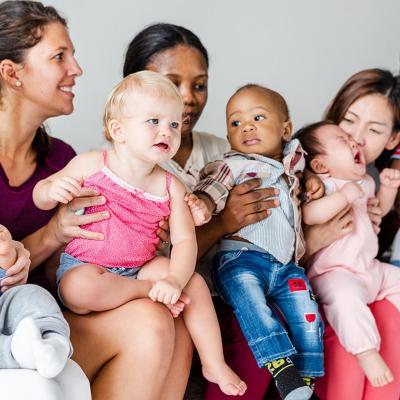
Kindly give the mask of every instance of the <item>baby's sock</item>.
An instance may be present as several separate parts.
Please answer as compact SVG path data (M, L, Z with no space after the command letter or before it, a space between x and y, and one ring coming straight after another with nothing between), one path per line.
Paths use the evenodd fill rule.
M305 384L313 390L314 390L315 382L315 378L313 377L307 377L309 376L305 377L303 376L302 378Z
M44 377L48 378L52 378L58 375L63 369L68 359L70 348L69 340L60 334L53 332L48 332L42 337L40 330L37 326L32 318L28 317L22 320L18 325L11 342L11 351L16 361L22 368L35 369Z
M304 382L298 373L290 357L286 357L267 363L266 367L272 375L275 381L276 386L282 399L287 400L308 400L312 395L312 391Z

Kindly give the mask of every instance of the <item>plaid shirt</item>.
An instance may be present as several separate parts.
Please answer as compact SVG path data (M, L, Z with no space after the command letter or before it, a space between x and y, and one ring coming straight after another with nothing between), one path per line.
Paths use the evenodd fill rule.
M304 237L301 227L301 214L296 203L295 194L299 181L295 173L303 170L305 165L304 152L298 140L294 139L284 147L282 162L257 154L248 154L232 151L225 154L223 160L217 160L206 165L200 173L200 181L193 192L201 192L207 194L214 202L216 206L216 213L220 212L225 206L229 192L234 186L255 177L262 179L261 188L274 187L280 190L279 196L280 206L271 210L271 215L265 219L244 227L233 235L241 237L262 248L271 254L281 263L286 264L294 258L296 262L302 257L305 251Z

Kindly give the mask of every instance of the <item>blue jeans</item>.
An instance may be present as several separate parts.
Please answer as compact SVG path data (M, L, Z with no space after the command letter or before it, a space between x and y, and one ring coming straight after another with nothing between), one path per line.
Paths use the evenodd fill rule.
M259 367L264 367L267 362L288 356L292 358L301 376L323 376L323 325L318 310L318 306L313 296L310 284L303 269L294 263L282 264L267 252L250 250L245 248L232 251L219 251L214 258L214 267L213 278L217 289L225 301L232 306L240 325ZM278 316L277 310L287 325L287 331L283 326Z

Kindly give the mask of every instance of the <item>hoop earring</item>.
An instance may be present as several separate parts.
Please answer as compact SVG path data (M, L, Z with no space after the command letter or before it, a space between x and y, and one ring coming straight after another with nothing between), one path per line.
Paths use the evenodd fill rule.
M15 84L17 87L21 87L22 86L22 82L18 80L17 80Z

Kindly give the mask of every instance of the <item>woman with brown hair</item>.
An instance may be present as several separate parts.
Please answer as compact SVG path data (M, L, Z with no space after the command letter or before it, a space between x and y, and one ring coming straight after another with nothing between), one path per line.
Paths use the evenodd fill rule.
M58 139L48 136L42 124L49 118L73 113L73 88L82 71L74 56L74 48L68 33L66 22L53 7L45 7L42 3L34 1L7 1L0 4L0 194L0 222L9 228L14 238L22 241L31 254L31 269L40 273L43 282L43 264L73 237L82 237L98 240L103 239L101 234L84 230L79 226L108 217L104 213L76 216L74 210L104 203L105 199L96 192L89 191L56 211L41 211L35 208L32 199L32 189L38 181L63 168L75 154L70 146ZM181 319L174 326L172 316L164 306L145 299L129 302L113 310L81 316L66 312L65 316L70 324L74 353L73 357L80 365L90 380L93 399L165 399L178 398L174 386L185 387L191 356L191 343ZM179 350L175 349L174 338L180 343ZM5 285L11 285L11 277ZM17 274L14 281L22 278Z
M366 161L369 166L369 173L374 177L374 164L383 151L394 149L400 140L400 77L381 69L370 69L356 73L347 80L334 98L327 111L325 117L337 124L347 133L352 136L364 152ZM373 387L366 379L355 357L344 350L330 326L325 328L325 376L317 385L317 393L325 400L341 399L362 400L398 400L400 395L400 348L398 337L400 322L400 314L392 303L387 300L370 303L370 308L375 318L381 337L380 353L394 374L394 382L383 387ZM309 227L306 232L308 252L312 254L348 233L352 228L352 217L347 206L326 225ZM376 197L369 200L369 214L377 233L381 219L379 205Z

